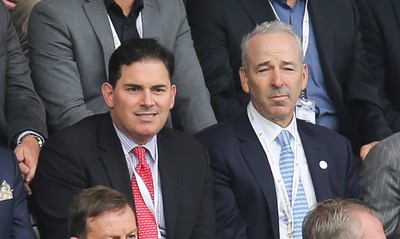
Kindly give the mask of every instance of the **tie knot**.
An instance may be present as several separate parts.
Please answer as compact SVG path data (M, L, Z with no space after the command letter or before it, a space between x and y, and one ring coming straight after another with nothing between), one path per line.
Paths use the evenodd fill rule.
M290 135L289 131L285 130L282 130L281 132L276 138L277 143L282 147L285 146L290 145L290 139L291 135Z
M139 147L135 147L132 151L137 158L138 158L139 162L139 164L141 164L146 161L145 156L146 152L146 148L141 146L137 146Z

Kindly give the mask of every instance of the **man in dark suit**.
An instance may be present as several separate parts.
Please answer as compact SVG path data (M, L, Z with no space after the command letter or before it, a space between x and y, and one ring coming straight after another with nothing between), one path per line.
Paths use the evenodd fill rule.
M248 97L241 88L239 74L241 52L239 47L242 37L253 29L258 24L268 21L279 19L292 25L302 41L306 62L309 66L310 80L307 86L307 94L309 99L315 100L317 109L316 116L316 123L326 126L349 138L357 154L362 146L389 136L392 132L386 124L380 107L376 89L368 75L362 50L357 11L351 0L272 0L268 1L260 0L187 0L188 21L191 27L195 47L205 76L206 84L211 94L212 105L219 121L241 113L249 101ZM367 152L371 145L366 145Z
M109 69L109 83L104 83L102 87L103 97L111 112L89 117L72 126L58 132L49 138L41 152L37 175L33 184L33 195L37 210L41 238L68 238L67 225L67 209L73 198L84 189L97 185L105 185L123 193L134 202L138 220L139 238L171 238L178 239L201 238L213 238L215 233L215 218L212 203L212 181L206 149L195 139L181 132L164 127L169 111L173 107L176 88L170 81L173 73L174 64L173 55L153 39L136 39L125 42L111 55ZM149 219L150 230L140 224L142 219ZM145 237L145 233L150 231L156 233ZM141 174L146 168L147 174Z
M310 207L317 202L328 198L339 197L360 198L361 191L356 181L356 173L352 160L353 155L350 144L347 139L331 130L295 119L294 109L301 91L306 87L308 76L308 69L303 59L300 41L289 25L276 21L258 26L251 34L244 38L242 45L243 51L243 66L240 70L241 83L244 91L250 94L251 99L247 111L231 119L211 127L198 134L199 139L205 144L209 152L214 176L214 201L217 217L217 231L220 238L247 238L251 239L266 238L301 238L301 227L303 218ZM290 133L290 149L292 156L291 165L284 167L290 171L284 171L281 166L286 151L277 138L286 133ZM301 209L294 209L301 204ZM285 173L292 172L291 176Z
M356 0L355 2L358 8L360 15L360 28L362 35L363 44L367 52L367 57L370 73L380 90L380 97L387 122L394 132L400 131L400 76L400 49L399 45L400 37L400 1L392 0L382 0L378 1L368 0Z
M29 53L32 72L32 78L38 93L45 103L48 118L47 122L51 131L55 131L77 122L90 115L107 112L108 108L104 103L100 89L102 84L107 81L108 74L107 67L111 54L118 46L123 41L134 38L155 38L163 45L173 52L176 59L176 67L172 81L179 89L168 125L192 134L216 123L215 117L210 102L209 92L205 86L201 68L194 49L189 26L187 22L184 4L178 0L64 0L48 0L37 3L32 11L29 23Z
M361 165L359 178L361 186L363 187L363 199L377 208L380 213L387 238L390 239L395 239L400 238L400 185L399 181L400 173L400 133L396 133L380 142L377 146L373 148Z
M26 193L24 189L24 181L21 175L16 158L13 152L5 148L0 146L0 238L21 238L32 239L36 238L30 221L26 197Z
M19 40L14 28L11 23L10 15L3 2L0 2L0 102L0 145L6 145L11 148L15 148L15 153L19 163L21 171L25 176L25 181L30 182L34 175L40 148L47 133L44 108L42 102L34 90L31 78L27 60L21 51Z

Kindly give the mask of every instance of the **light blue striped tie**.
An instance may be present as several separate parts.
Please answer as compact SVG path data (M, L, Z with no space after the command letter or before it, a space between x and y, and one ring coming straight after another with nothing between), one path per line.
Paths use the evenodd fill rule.
M294 155L292 150L290 146L290 142L291 134L286 130L282 130L280 134L276 138L277 143L281 146L280 161L279 160L280 171L285 184L286 189L291 205L292 195L292 189L294 166ZM302 239L302 223L305 216L309 210L305 193L301 180L299 180L298 190L294 204L293 210L294 224L294 228L293 239Z

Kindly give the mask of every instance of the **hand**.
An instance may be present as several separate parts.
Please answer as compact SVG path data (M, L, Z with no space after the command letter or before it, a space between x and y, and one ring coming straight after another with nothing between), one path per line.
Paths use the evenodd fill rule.
M372 142L368 144L362 146L360 152L360 156L362 160L364 160L368 153L373 147L379 143L379 141L376 141Z
M2 1L6 7L9 11L13 10L17 5L19 1L20 0L2 0Z
M25 179L25 188L28 194L31 194L31 191L28 185L33 178L36 170L40 149L36 137L29 135L24 137L21 143L16 147L14 152L19 163L20 169Z

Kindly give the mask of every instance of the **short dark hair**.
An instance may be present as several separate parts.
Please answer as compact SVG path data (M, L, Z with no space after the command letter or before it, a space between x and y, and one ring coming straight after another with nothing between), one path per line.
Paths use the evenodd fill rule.
M134 39L128 40L122 43L113 53L110 58L109 63L109 82L114 88L121 75L121 70L122 66L126 65L130 65L137 62L150 61L159 61L163 63L166 67L168 71L170 79L172 78L174 70L174 57L172 53L155 39L149 38L143 38L141 39Z
M358 226L358 219L355 215L356 212L365 212L379 219L380 217L378 212L375 207L365 202L355 199L329 199L319 203L309 211L303 222L303 239L337 239L358 238L362 233L361 229Z
M81 239L85 239L87 236L87 218L96 218L107 212L113 212L118 211L128 206L134 211L132 205L129 201L125 195L117 191L104 186L97 186L92 188L86 189L81 193L75 197L71 204L69 208L68 219L68 224L71 237L77 237Z

